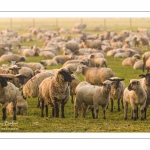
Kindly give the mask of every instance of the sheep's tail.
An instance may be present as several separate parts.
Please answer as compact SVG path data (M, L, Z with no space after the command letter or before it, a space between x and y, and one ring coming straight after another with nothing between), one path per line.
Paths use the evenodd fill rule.
M143 71L144 72L146 62L145 55L143 58L143 69L142 67Z

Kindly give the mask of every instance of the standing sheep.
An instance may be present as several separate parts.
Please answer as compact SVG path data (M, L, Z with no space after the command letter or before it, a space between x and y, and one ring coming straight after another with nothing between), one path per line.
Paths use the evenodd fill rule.
M111 82L112 81L107 80L101 83L102 86L97 89L93 96L93 102L94 112L95 118L98 118L99 106L100 105L102 106L103 112L103 119L106 119L106 111L108 104L110 100L111 83Z
M55 75L55 76L51 78L47 78L41 82L40 86L39 87L39 99L41 106L41 117L44 117L43 111L44 109L44 105L46 108L46 116L48 116L48 104L52 105L53 109L52 110L52 116L55 117L59 117L59 105L61 105L61 117L64 118L65 118L64 111L64 107L68 100L69 100L70 94L70 82L71 82L73 78L70 73L70 71L66 68L61 68Z
M112 77L114 77L114 73L112 69L108 68L92 68L85 66L87 65L79 64L77 67L76 73L78 74L82 73L82 74L84 77L85 81L89 82L89 83L97 85L105 81L106 80L107 80Z
M133 120L136 120L138 117L138 105L140 105L141 115L141 120L144 120L145 119L145 115L144 111L146 103L147 97L146 91L144 89L141 84L139 80L135 79L131 79L129 84L128 87L125 88L123 95L124 112L124 117L125 121L127 119L128 105L129 103L131 106L132 110L132 114L131 116Z
M118 77L113 77L108 79L111 81L112 81L111 86L110 98L111 100L111 112L113 112L114 100L118 100L118 111L120 111L120 99L122 103L123 102L122 98L123 100L123 94L125 87L124 79L122 79ZM122 104L123 106L123 103Z
M9 103L12 102L13 106L13 120L14 120L18 119L16 117L16 109L17 99L17 95L20 95L19 89L13 84L9 82L6 81L5 77L0 77L0 102L2 105L2 120L6 120L6 108Z

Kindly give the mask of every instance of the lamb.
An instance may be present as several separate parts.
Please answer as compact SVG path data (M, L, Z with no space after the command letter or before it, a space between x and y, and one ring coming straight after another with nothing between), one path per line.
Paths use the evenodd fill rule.
M39 87L39 96L38 96L41 106L41 117L44 117L43 111L44 109L44 105L46 108L46 115L48 118L48 104L49 104L53 107L52 112L52 116L55 117L59 117L59 106L61 103L61 117L64 118L65 118L64 111L64 107L68 100L69 100L70 94L70 83L72 80L73 79L70 72L67 68L60 68L58 72L54 75L56 76L50 78L50 77L42 81Z
M17 115L21 115L26 116L28 113L28 104L26 100L25 99L24 100L22 96L17 96L16 112ZM6 108L6 110L8 114L13 115L13 103L12 102L8 104Z
M13 61L26 61L26 57L15 54L5 54L0 57L0 62L4 62Z
M0 102L2 105L2 120L6 120L6 108L9 103L12 102L13 108L13 120L16 120L17 119L16 114L16 108L17 100L17 96L20 95L20 91L19 90L15 85L11 83L6 81L5 77L2 77L1 75L0 80L0 85L1 83L0 90Z
M145 118L145 109L147 97L146 91L145 91L140 82L138 79L131 79L129 84L128 87L126 87L123 94L123 98L124 112L124 117L125 121L127 119L128 105L129 103L131 106L132 110L132 114L131 116L133 120L137 120L138 116L138 105L140 105L141 115L141 120L144 120Z
M98 90L99 86L92 85L87 82L85 84L85 82L81 84L77 87L76 92L76 97L74 103L74 117L77 118L78 116L78 111L81 107L82 109L82 117L85 118L86 116L87 109L88 109L90 105L93 105L93 96L97 88ZM92 108L92 116L94 119L94 111Z
M92 84L97 85L100 83L101 83L108 79L112 77L114 77L114 73L112 69L108 68L92 68L85 66L87 65L79 64L77 67L76 73L78 74L82 73L83 76L85 81L86 81Z
M123 60L122 62L122 66L133 66L137 60L138 61L140 59L140 55L138 54L133 55L132 57L128 57Z
M94 114L95 118L98 118L99 106L100 105L102 106L103 112L103 119L106 119L106 111L108 104L110 100L111 84L112 83L108 80L106 80L100 84L103 85L97 89L93 96L93 100Z
M111 81L112 81L111 86L110 98L111 100L111 112L113 112L114 102L114 100L118 100L118 111L120 111L120 102L121 100L123 106L123 100L122 102L123 97L123 93L125 88L125 84L124 81L125 79L117 77L113 77L108 79Z

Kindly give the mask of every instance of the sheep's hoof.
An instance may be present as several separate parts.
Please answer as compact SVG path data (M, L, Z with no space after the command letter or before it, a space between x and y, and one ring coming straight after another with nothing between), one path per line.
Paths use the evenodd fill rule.
M133 120L136 121L138 119L135 117L133 117Z
M4 122L6 119L6 117L3 116L2 119Z
M17 120L16 115L15 117L14 115L13 120Z
M106 117L103 117L103 119L106 119Z
M141 118L142 122L144 119L142 116Z
M120 111L120 108L117 110Z
M60 117L63 118L65 118L65 116Z
M113 109L109 110L112 112L113 112Z

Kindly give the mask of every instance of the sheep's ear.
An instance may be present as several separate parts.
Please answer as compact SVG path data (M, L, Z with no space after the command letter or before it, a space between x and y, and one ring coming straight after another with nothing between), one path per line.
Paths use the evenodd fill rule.
M90 57L90 59L93 59L95 56L92 54Z
M120 81L124 81L126 79L121 78L123 79L120 79Z
M137 85L141 84L140 83L140 81L137 81Z
M113 81L115 80L110 78L107 80Z
M146 76L144 74L140 74L139 77L144 78Z

